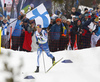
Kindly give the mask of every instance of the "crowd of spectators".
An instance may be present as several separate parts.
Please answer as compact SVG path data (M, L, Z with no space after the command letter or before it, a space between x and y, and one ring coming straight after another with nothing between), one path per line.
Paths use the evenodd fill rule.
M67 49L70 41L71 45L71 49L73 50L73 48L76 40L77 42L77 47L78 49L82 49L86 48L95 47L98 40L99 40L100 30L100 23L99 19L100 13L100 8L98 8L94 10L88 10L88 8L85 8L84 10L84 14L77 12L75 7L72 7L71 12L69 16L70 17L65 17L68 15L64 14L60 15L56 15L55 17L51 17L51 22L49 26L45 29L48 33L48 41L49 47L51 52L60 51L58 50L63 50ZM17 20L14 31L13 30L12 37L12 49L15 50L26 51L30 51L28 50L23 48L23 44L25 39L25 32L31 33L31 36L33 36L35 31L36 31L35 20L30 20L26 18L26 15L24 10L21 10L21 11L17 19ZM6 30L6 31L7 32L2 35L2 47L9 48L9 41L7 37L9 34L9 32L6 29L9 24L10 17L8 16L10 15L6 15L6 7L4 7L4 15L0 14L0 27L3 27L1 28ZM64 30L66 30L66 32L64 35ZM33 7L33 5L31 4L32 5L31 7ZM31 40L26 40L29 41ZM32 9L34 8L30 8ZM63 28L64 27L66 28Z
M100 29L99 31L100 23L99 17L100 15L100 8L98 8L94 10L90 9L89 11L88 8L85 8L84 10L84 14L83 14L79 12L77 12L75 7L72 7L72 9L69 17L67 18L66 16L68 15L60 16L59 18L59 16L55 18L52 18L51 23L48 28L49 32L49 43L50 51L54 52L55 51L64 50L68 48L69 44L70 41L72 51L74 49L75 41L77 42L77 47L78 49L82 49L86 48L95 47L97 43L97 42L100 38L99 36L100 34ZM66 28L67 31L65 36L64 34L63 34L63 23Z

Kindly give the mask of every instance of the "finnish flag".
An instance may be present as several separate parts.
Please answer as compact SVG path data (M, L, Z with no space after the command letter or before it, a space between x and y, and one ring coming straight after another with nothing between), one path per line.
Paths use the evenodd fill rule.
M26 15L27 18L31 20L34 19L35 19L36 25L40 24L42 27L43 28L47 28L49 26L50 22L50 17L43 3L41 4L37 7L28 13Z

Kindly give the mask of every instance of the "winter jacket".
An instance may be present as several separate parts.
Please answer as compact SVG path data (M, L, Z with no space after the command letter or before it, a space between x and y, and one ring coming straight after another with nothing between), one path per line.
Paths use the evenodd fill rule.
M78 34L81 30L82 29L82 25L76 26L78 25L74 25L72 29L72 33L74 34Z
M17 20L17 22L14 30L12 34L12 36L21 36L21 33L23 29L21 24L20 26L21 20Z
M55 24L51 27L50 34L50 38L53 40L59 40L61 35L61 27L63 26Z
M71 12L72 15L78 16L82 13L77 12Z
M41 32L39 34L38 31L35 32L36 42L38 42L40 46L41 44L44 44L47 43L48 40L47 32L45 30L41 30ZM40 34L41 33L41 34Z
M92 18L84 23L82 26L83 26L83 29L87 30L89 33L89 30L88 25L92 22L94 21L95 17Z
M95 31L95 33L98 37L100 34L100 26L98 26L98 27Z
M29 24L25 25L27 26L23 25L22 26L25 30L26 32L29 26Z
M99 16L100 12L100 10L98 13L96 10L96 15Z
M90 19L86 20L84 17L82 20L82 24L83 24Z

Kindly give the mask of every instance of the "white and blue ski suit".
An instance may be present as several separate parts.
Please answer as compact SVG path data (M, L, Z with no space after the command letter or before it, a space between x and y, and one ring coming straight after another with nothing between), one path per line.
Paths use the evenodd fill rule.
M39 34L37 30L35 33L36 40L39 44L39 46L37 50L37 66L39 66L39 58L43 50L44 50L48 57L50 57L52 59L54 57L51 53L50 55L50 51L48 45L48 41L47 43L48 39L48 36L46 31L45 30L41 30L41 35L40 32Z

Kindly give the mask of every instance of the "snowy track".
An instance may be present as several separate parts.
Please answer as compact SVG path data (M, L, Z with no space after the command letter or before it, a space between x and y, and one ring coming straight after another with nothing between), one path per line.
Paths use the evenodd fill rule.
M55 56L56 60L61 59L59 58L63 57L63 60L70 60L74 63L64 63L60 62L56 65L47 73L44 72L43 59L42 55L41 54L40 63L40 72L38 73L34 73L34 72L36 68L36 63L37 53L35 52L29 53L25 52L21 52L8 50L2 49L2 52L5 54L2 56L0 56L0 65L1 63L0 70L0 75L1 75L4 68L3 64L3 61L7 61L10 69L12 66L14 69L15 75L19 70L20 74L18 78L18 76L15 76L15 81L13 82L16 82L17 79L19 79L18 82L100 82L100 47L96 47L98 48L93 48L81 50L73 51L66 51L66 50L53 53L51 53ZM52 63L51 59L47 57L45 53L43 52L45 59L46 71L52 64ZM4 76L0 76L0 81L1 82L5 82L5 80L3 79L1 79L2 77L7 78L7 75L8 74L9 77L8 78L13 75L7 73L6 73L2 75ZM27 75L32 75L35 79L28 80L24 79L25 76L29 76ZM9 58L6 56L9 51L11 53L11 57ZM21 69L18 70L17 66L18 68L21 62L23 64L21 68ZM5 58L7 59L4 59Z

